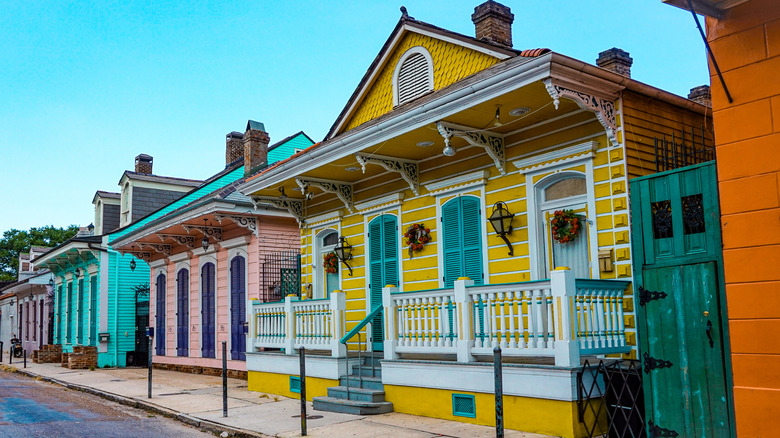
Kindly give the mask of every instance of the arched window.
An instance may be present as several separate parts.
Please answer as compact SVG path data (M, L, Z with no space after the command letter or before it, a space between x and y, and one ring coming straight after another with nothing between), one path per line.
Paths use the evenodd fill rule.
M541 278L549 278L550 271L558 267L567 267L572 270L577 278L591 278L591 267L589 234L587 194L587 183L583 174L563 172L539 181L536 188L539 198L538 216L541 224L540 247L545 250L540 254L544 259L539 262ZM552 238L551 222L556 210L571 210L580 217L582 226L579 236L571 242L561 243Z
M324 260L325 255L333 252L338 242L338 234L336 230L332 229L326 229L317 234L317 250L315 256L315 262L318 267L316 271L316 288L313 293L315 299L328 298L330 293L340 288L339 281L340 277L339 274L342 267L341 263L337 263L338 269L337 273L325 273Z
M434 87L433 62L430 54L424 47L416 46L405 52L400 58L397 64L394 72L393 81L394 98L393 100L394 106L402 105L432 91Z

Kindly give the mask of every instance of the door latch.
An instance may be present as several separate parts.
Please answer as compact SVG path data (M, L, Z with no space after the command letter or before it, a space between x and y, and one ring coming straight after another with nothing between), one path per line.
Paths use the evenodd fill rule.
M709 340L710 347L714 349L714 342L712 336L712 331L713 325L710 319L707 322L706 334Z

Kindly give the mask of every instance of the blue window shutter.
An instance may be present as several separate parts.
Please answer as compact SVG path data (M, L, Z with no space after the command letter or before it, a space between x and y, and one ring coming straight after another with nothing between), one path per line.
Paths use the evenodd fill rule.
M231 271L231 292L230 296L231 330L231 360L245 360L246 342L246 338L243 332L243 324L245 320L246 299L245 282L245 258L242 256L236 256L231 261L230 269Z
M178 315L177 322L177 356L188 356L189 328L189 273L187 269L181 269L178 274L177 279L177 311Z
M385 277L382 286L389 285L399 286L398 281L398 267L399 263L397 239L397 220L395 216L387 215L383 215L383 222L382 236L383 244L383 249L384 269ZM381 296L380 301L381 304Z
M205 263L201 271L202 291L202 337L203 341L202 350L202 357L212 358L215 357L215 313L214 315L215 306L214 302L215 298L215 267L213 263Z
M165 355L165 339L166 329L165 325L166 315L166 311L165 307L166 301L166 276L162 273L157 276L156 283L156 300L155 323L155 331L156 353L158 355Z
M442 208L443 251L444 257L444 281L445 287L452 287L457 278L467 276L477 284L483 284L482 247L480 201L474 197L462 196L448 201Z

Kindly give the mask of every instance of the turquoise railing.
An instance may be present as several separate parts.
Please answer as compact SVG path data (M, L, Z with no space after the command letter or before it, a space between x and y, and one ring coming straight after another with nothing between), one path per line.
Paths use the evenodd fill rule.
M340 343L345 344L363 328L370 322L378 315L382 312L383 308L381 305L371 312L356 326L345 335L340 341Z

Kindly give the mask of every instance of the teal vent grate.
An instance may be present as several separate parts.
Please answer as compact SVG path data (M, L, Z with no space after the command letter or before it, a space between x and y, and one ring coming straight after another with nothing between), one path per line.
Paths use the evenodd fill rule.
M460 394L452 393L453 415L458 416L464 417L475 418L476 416L476 412L475 399L473 395L465 394Z
M301 390L301 384L300 377L296 376L290 376L289 384L291 392L300 394Z

